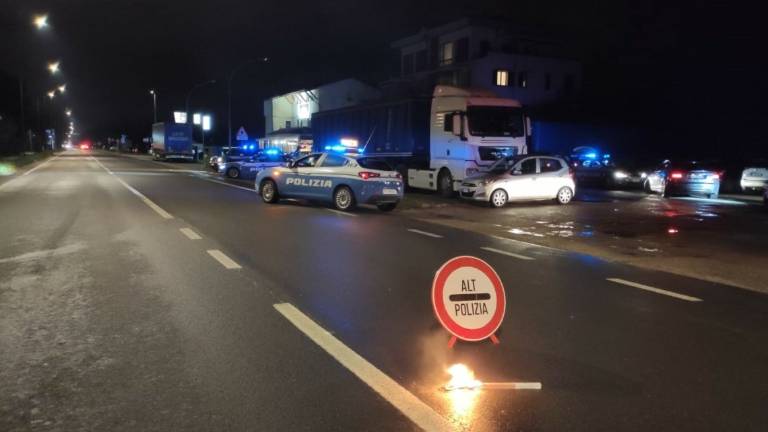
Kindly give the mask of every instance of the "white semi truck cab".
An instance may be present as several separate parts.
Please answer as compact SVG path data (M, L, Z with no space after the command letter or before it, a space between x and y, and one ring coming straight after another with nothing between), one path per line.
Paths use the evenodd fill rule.
M437 85L434 91L431 105L429 135L429 169L408 169L408 183L410 187L439 191L443 194L450 195L464 178L491 164L500 157L527 153L526 137L530 134L530 120L523 114L522 105L516 100L497 97L487 90L465 89L451 86Z

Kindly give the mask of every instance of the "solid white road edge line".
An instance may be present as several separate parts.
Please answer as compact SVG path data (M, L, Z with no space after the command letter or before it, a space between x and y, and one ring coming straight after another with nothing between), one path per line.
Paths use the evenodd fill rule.
M359 215L351 213L350 213L328 208L327 210L335 213L338 214L351 217L356 217Z
M12 183L18 179L27 175L49 164L54 160L59 158L58 154L42 162L30 169L26 171L14 178L0 185L0 189Z
M173 216L145 196L140 192L115 175L111 170L104 165L96 158L92 156L91 158L106 171L116 179L120 183L135 195L141 199L144 203L165 219L173 219Z
M309 338L401 412L418 426L427 431L444 431L452 430L451 424L431 408L399 384L340 341L304 314L290 303L282 303L273 305L275 309Z
M222 252L219 250L207 250L208 254L215 259L227 269L241 269L242 267Z
M410 227L407 231L415 233L434 238L441 238L444 236L436 234L416 229L410 229Z
M202 237L196 233L196 232L189 228L180 228L180 230L185 236L191 240L198 240L202 239Z
M499 254L505 255L516 258L524 260L534 260L534 258L506 251L497 249L490 247L481 247L481 249Z
M607 278L608 281L633 287L643 290L651 292L676 298L682 300L693 302L701 302L702 299L657 288L642 284L621 279L617 278Z

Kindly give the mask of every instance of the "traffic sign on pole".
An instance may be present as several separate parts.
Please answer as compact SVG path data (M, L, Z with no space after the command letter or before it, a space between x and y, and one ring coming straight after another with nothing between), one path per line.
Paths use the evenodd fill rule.
M241 126L238 131L236 135L236 140L239 141L247 141L248 139L248 135L245 130L244 127Z
M499 343L495 334L504 319L506 303L505 292L501 279L489 264L478 258L470 256L459 256L449 260L436 272L432 287L432 298L433 308L437 318L444 328L453 335L448 345L452 347L457 338L467 341L479 341L489 338L495 343Z

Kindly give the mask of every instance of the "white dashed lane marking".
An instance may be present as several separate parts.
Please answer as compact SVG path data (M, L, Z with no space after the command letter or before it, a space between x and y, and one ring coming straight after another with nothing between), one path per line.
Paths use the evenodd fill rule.
M407 231L426 236L434 238L441 238L444 236L436 234L416 229L407 229Z
M669 291L638 283L617 278L607 278L607 280L612 282L629 286L643 290L675 298L686 301L693 302L701 302L702 299L670 291Z
M508 256L516 258L523 260L533 260L534 258L506 251L497 249L490 247L481 247L481 249L491 252Z
M96 158L92 157L93 160L125 187L135 195L141 199L144 203L152 209L158 214L165 219L173 219L172 215L163 209L140 192L128 184L117 176L108 168L104 165Z
M207 253L221 264L227 269L241 269L242 267L237 263L219 250L207 250Z
M180 228L180 231L187 237L191 240L200 240L202 237L196 233L196 232L189 228Z

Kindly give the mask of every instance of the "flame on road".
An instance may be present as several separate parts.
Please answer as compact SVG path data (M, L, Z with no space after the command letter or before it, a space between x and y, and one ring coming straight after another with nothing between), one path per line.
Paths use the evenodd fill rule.
M445 391L462 390L460 389L469 390L474 390L479 388L482 386L482 382L476 379L473 372L465 365L461 364L455 364L446 371L451 375L451 379L444 387Z

